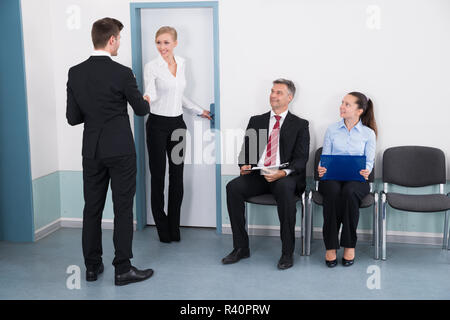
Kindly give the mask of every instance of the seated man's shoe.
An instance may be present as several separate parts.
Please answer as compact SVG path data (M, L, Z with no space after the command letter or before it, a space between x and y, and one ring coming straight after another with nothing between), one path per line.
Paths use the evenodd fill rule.
M337 259L333 260L329 261L330 260L325 260L326 264L329 268L332 268L337 266Z
M278 269L283 270L290 268L293 266L293 255L291 254L282 254L282 255L278 263Z
M86 281L96 281L99 274L101 274L104 270L104 266L102 262L97 268L87 268L86 273Z
M143 281L149 278L153 275L153 270L151 269L143 270L139 270L132 266L128 272L116 275L115 276L115 285L117 286L121 286L126 285L132 283Z
M342 258L342 262L343 266L347 267L353 265L354 263L354 259L350 260L346 260L345 258Z
M238 262L240 259L247 258L250 256L250 253L248 248L236 248L228 255L222 259L222 263L225 264L230 264Z

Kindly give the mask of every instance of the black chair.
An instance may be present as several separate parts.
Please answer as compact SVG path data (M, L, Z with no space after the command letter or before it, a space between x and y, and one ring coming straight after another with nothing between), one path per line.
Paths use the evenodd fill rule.
M322 153L322 146L315 152L314 171L315 188L309 192L307 201L307 209L306 234L306 254L309 255L310 253L311 240L313 232L313 227L312 223L313 215L313 202L317 205L323 206L323 196L319 193L318 188L319 181L320 179L317 170L318 165L320 161L320 157ZM375 166L368 178L368 181L370 185L370 193L361 200L360 208L367 208L373 206L373 219L372 242L374 246L374 259L379 260L379 222L378 193L373 191L374 173Z
M386 149L383 154L383 172L382 176L383 184L383 190L381 193L381 242L382 260L386 260L386 214L387 204L398 210L414 212L441 212L445 211L445 217L443 239L443 249L448 248L448 227L449 221L450 199L449 194L444 195L444 186L446 182L446 166L445 155L442 150L436 148L420 146L401 146ZM436 185L440 185L440 194L436 194L414 195L388 192L388 184L393 184L408 187L422 187Z
M246 229L248 233L248 220L249 204L253 204L271 206L277 206L276 200L272 194L268 193L269 194L264 194L256 196L251 197L245 200L245 213ZM305 200L304 198L306 193L302 193L300 196L296 195L296 203L301 200L301 255L305 255Z

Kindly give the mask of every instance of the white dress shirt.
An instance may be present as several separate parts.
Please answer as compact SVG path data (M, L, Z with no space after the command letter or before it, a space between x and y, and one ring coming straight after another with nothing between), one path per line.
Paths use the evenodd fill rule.
M270 139L270 135L276 122L275 114L273 110L271 110L270 114L269 129L268 136ZM258 167L263 167L266 155L267 149L267 144L262 155L257 164ZM278 166L281 164L280 159L280 146L279 141L278 141L276 157L276 161L275 165ZM281 129L282 125L286 116L288 112L288 110L286 110L286 111L278 115L281 117L279 121L280 125L279 127L281 131ZM283 169L286 173L286 175L288 175L293 171L290 169ZM280 138L280 135L278 135L278 139Z
M147 63L144 68L144 75L145 91L144 95L150 96L150 105L151 113L163 116L174 117L182 115L183 111L182 107L189 109L199 115L203 113L203 109L184 96L184 90L186 86L185 71L185 60L178 56L174 57L177 64L176 78L170 71L167 63L160 54L157 58Z
M92 54L90 55L93 56L106 56L111 57L111 54L109 52L102 50L94 50Z

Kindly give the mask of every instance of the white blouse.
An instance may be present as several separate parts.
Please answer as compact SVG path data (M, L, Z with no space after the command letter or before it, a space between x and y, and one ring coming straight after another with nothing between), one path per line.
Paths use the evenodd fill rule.
M186 86L185 71L185 60L178 56L174 57L177 64L176 78L170 71L167 63L160 54L157 58L147 63L144 68L144 77L145 91L144 95L148 95L151 101L150 105L151 113L163 116L172 117L182 115L183 112L182 107L189 109L199 115L203 113L203 109L184 96L184 90Z

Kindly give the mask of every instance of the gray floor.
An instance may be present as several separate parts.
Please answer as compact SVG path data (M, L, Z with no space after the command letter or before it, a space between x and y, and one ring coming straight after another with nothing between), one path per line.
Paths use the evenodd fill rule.
M111 264L113 257L112 230L103 231L103 246L105 271L96 282L85 282L84 277L85 270L81 250L81 230L63 228L35 243L19 244L0 241L0 299L206 299L399 299L450 299L450 252L436 246L397 244L388 244L388 261L377 261L372 258L372 248L369 243L360 242L357 246L357 258L354 266L347 268L340 265L333 269L328 269L324 263L324 248L322 240L314 240L310 257L300 256L297 246L294 267L281 272L276 266L280 255L281 245L278 237L251 236L251 257L233 265L222 265L220 259L231 251L232 241L230 235L217 235L214 229L182 228L182 242L166 244L158 242L155 227L148 227L143 231L135 233L133 245L134 257L132 264L140 268L152 268L156 271L152 279L122 287L115 287L113 281L114 270ZM66 285L69 274L65 272L71 264L81 267L81 288L69 290ZM369 289L367 283L374 285L373 279L379 274L380 289ZM342 249L337 256L342 257Z

